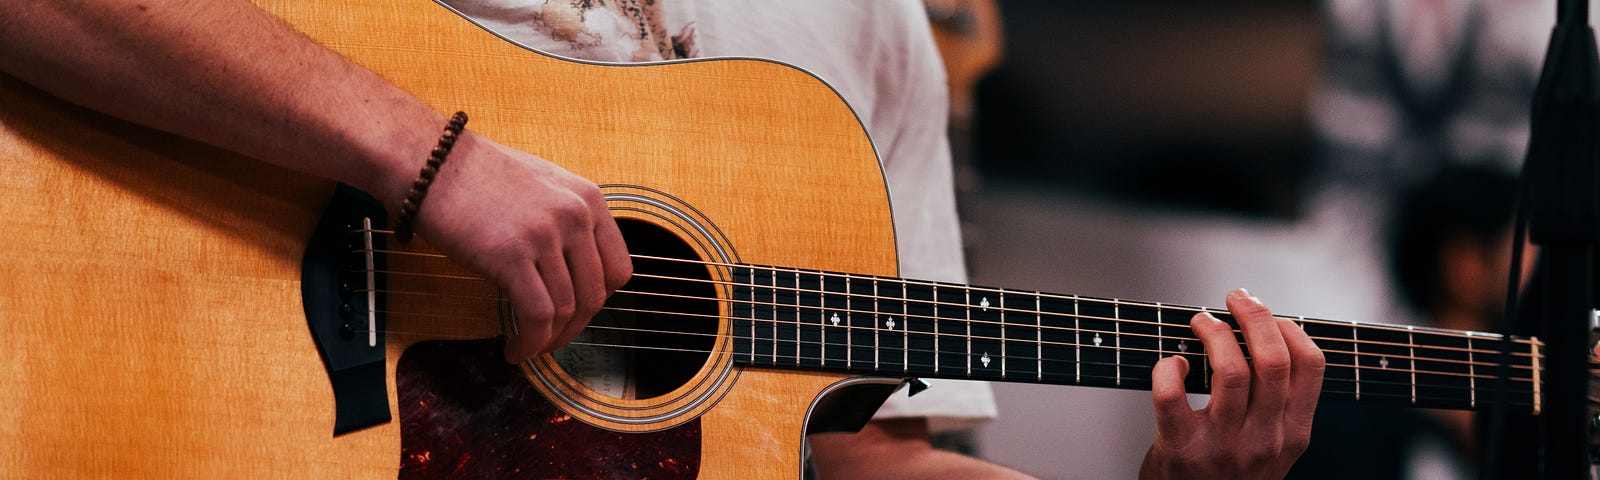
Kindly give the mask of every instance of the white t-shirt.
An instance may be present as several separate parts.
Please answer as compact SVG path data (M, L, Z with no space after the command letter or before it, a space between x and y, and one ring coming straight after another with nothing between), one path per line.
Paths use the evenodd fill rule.
M865 125L885 169L894 217L901 275L909 278L966 283L954 198L950 152L946 134L948 103L945 76L922 5L914 0L794 0L751 2L696 0L615 0L603 3L537 0L445 0L449 5L496 33L530 48L555 55L604 62L632 62L694 57L738 56L771 59L810 71L835 87ZM927 417L935 430L967 427L997 415L992 392L985 382L929 380L935 388L909 399L904 388L882 407L875 418Z

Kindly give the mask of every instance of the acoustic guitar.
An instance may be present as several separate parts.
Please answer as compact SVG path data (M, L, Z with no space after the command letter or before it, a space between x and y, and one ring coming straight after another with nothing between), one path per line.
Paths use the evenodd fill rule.
M262 6L298 29L443 110L468 109L475 130L599 181L628 238L638 273L574 345L516 367L500 362L498 337L511 316L501 292L418 242L392 242L381 213L357 192L73 106L9 77L0 77L0 253L0 477L72 478L781 478L799 475L807 433L857 428L903 379L930 377L1148 389L1150 368L1161 356L1185 355L1202 368L1205 354L1186 326L1193 307L898 279L891 212L879 163L858 119L827 85L803 71L767 61L740 59L623 66L586 64L542 56L495 37L445 8L419 0L261 0ZM1510 405L1538 412L1542 352L1538 339L1297 318L1328 354L1327 399L1451 408L1485 407L1503 393ZM1190 389L1208 388L1206 368L1195 369Z

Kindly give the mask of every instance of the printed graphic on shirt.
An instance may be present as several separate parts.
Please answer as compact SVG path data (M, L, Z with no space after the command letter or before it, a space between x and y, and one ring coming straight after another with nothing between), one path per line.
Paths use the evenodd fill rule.
M547 0L534 20L543 24L543 28L535 28L547 33L552 39L566 43L577 57L611 61L650 61L693 57L698 54L695 44L695 32L692 22L680 27L676 35L669 35L661 0ZM631 52L616 51L619 46L633 48Z

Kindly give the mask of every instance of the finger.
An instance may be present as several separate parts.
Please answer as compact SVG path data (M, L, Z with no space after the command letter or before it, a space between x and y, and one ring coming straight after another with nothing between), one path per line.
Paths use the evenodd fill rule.
M1177 444L1185 443L1194 429L1194 411L1188 404L1184 382L1189 370L1188 360L1181 356L1173 356L1161 360L1155 366L1152 372L1152 394L1154 402L1154 411L1158 429L1158 435Z
M558 252L542 255L539 261L540 273L553 306L552 314L548 319L548 335L543 348L534 354L537 355L553 349L551 342L556 335L564 333L567 325L571 322L577 309L573 275L567 264L565 254Z
M1243 419L1249 399L1251 384L1251 372L1230 326L1207 312L1201 312L1191 319L1190 326L1205 348L1208 361L1212 368L1212 396L1206 408L1207 413L1223 425L1238 425Z
M515 270L515 274L508 278L506 287L516 313L515 331L507 332L505 358L508 363L519 363L536 355L543 350L545 343L551 335L549 319L553 316L554 308L542 279L530 263L528 267Z
M1245 290L1239 289L1229 293L1226 302L1231 313L1243 332L1249 350L1254 382L1251 387L1249 404L1252 416L1257 422L1280 423L1288 399L1289 383L1292 366L1289 353L1276 319L1265 305Z
M1309 437L1311 426L1323 381L1325 366L1324 354L1304 330L1292 321L1285 319L1280 319L1278 324L1289 350L1293 365L1293 371L1290 383L1290 396L1286 408L1285 415L1293 429L1289 433L1292 437Z
M609 293L606 287L602 262L591 232L587 232L574 240L573 248L569 250L565 257L571 271L576 304L573 316L556 334L551 344L546 347L547 350L554 350L567 344L585 328L603 305Z
M595 235L594 239L603 265L605 286L607 293L611 293L622 287L629 279L633 272L631 260L626 243L614 218L610 218L610 212L606 211L606 217L596 221ZM603 203L600 208L605 209Z

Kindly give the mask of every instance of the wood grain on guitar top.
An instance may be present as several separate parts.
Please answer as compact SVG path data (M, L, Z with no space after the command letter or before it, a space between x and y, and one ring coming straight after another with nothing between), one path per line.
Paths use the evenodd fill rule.
M7 165L0 186L0 363L0 476L54 478L395 478L401 459L400 428L395 422L333 438L333 402L328 380L308 333L300 298L298 269L301 255L332 185L80 109L0 76L0 156ZM467 110L478 132L553 161L600 183L635 185L672 193L717 223L743 261L882 275L895 274L893 234L881 172L860 123L828 87L801 71L763 61L710 61L651 66L595 66L559 60L517 48L427 0L260 1L267 11L444 111ZM704 478L788 478L798 474L803 418L814 396L841 376L752 370L742 373L732 391L700 418ZM492 312L458 312L474 322L392 314L389 319L388 373L408 345L433 338L486 337L499 333ZM390 406L398 404L391 379Z

